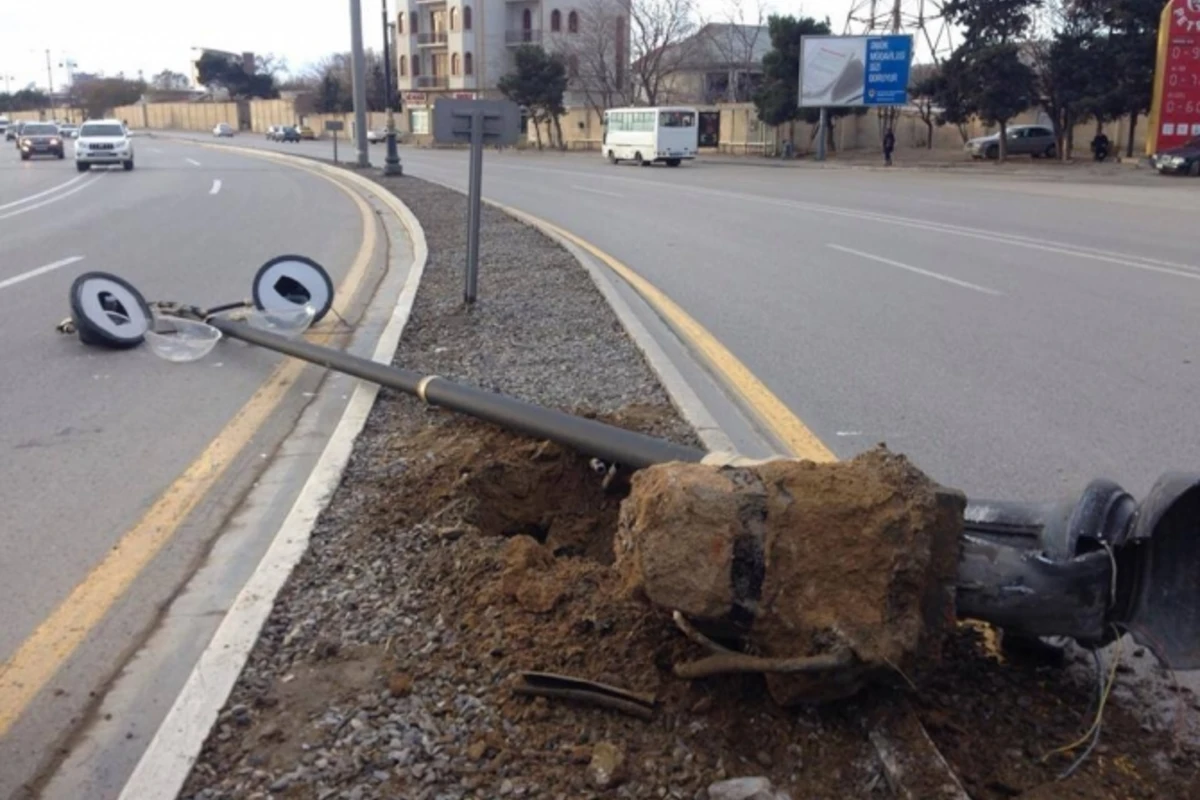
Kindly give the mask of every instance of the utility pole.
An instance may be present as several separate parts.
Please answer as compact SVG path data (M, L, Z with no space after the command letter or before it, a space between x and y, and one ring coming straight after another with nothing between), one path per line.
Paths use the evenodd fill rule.
M386 146L387 150L383 174L387 176L402 175L403 171L397 151L396 146L395 123L394 119L392 79L392 51L390 46L391 30L387 7L387 0L382 0L383 43L384 60L386 127Z
M54 106L53 95L54 91L51 55L51 51L48 47L45 51L48 85L47 108L52 119Z
M365 73L365 62L363 44L361 5L360 0L350 0L352 75L353 104L355 117L355 137L357 152L357 166L363 169L370 166L368 150Z

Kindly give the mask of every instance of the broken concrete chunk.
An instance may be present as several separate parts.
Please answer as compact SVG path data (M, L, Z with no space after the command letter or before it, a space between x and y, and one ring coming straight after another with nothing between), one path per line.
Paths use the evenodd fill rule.
M627 776L627 771L624 752L615 744L603 741L596 744L593 749L592 756L587 768L587 780L595 789L605 789L615 787L624 781Z
M740 636L756 654L780 659L814 656L847 649L858 659L853 669L838 668L837 674L768 674L768 687L776 701L785 704L833 699L854 693L874 670L910 669L922 657L935 655L954 618L953 590L965 498L932 482L903 457L879 448L847 462L826 464L782 459L743 467L677 463L652 466L634 475L631 494L623 503L614 547L617 568L630 592L668 610L679 610L707 633Z

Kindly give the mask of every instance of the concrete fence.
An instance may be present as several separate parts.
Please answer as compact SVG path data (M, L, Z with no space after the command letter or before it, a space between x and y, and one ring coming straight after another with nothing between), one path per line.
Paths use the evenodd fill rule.
M219 103L154 103L125 106L113 110L113 115L138 128L206 131L223 121L241 130L262 133L272 125L308 124L320 136L325 138L325 121L342 121L347 138L354 134L354 114L298 114L292 100L277 99ZM718 152L739 155L775 156L785 150L785 142L791 141L797 154L805 154L815 149L815 126L799 121L775 127L762 124L752 103L700 106L699 111L719 114ZM962 152L963 140L957 127L948 125L928 128L917 113L902 111L895 123L897 152L927 150L932 132L932 150L943 155ZM834 122L833 151L879 151L882 131L878 115L870 111L862 115L845 117ZM572 150L600 150L603 134L602 116L595 109L573 106L560 120L565 148ZM432 116L429 107L413 106L395 115L397 130L410 141L424 145L432 143ZM1124 153L1129 120L1120 120L1104 127L1117 152ZM1077 153L1086 154L1095 130L1094 122L1077 126L1074 138ZM975 120L965 128L968 138L987 135L995 131ZM1135 138L1135 155L1143 153L1147 122L1140 119ZM379 112L368 114L368 128L377 129L385 126L386 114ZM1012 123L1048 123L1035 112L1026 112ZM538 134L531 123L524 138L527 145L536 144ZM66 109L55 111L61 117L82 118L77 109L72 116ZM542 142L549 143L549 133L542 125Z

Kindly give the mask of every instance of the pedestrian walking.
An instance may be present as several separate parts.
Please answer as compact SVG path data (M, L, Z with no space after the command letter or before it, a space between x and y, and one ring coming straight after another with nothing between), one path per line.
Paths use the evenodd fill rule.
M885 161L885 166L892 166L892 156L895 146L895 136L893 130L889 127L885 132L883 139L883 150Z

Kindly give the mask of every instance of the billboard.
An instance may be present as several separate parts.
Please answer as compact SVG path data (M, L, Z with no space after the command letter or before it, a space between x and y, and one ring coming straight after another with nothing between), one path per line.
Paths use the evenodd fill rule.
M1147 155L1181 145L1193 138L1200 137L1200 0L1172 0L1165 5L1160 24L1158 57L1153 99L1147 143Z
M882 36L806 36L801 38L799 106L804 107L873 106L905 105L908 101L907 93L914 40L908 35L886 35Z

